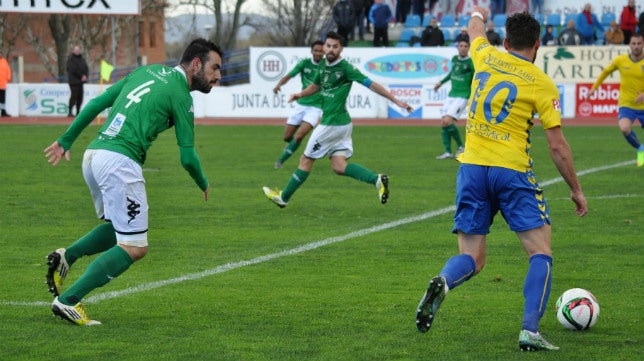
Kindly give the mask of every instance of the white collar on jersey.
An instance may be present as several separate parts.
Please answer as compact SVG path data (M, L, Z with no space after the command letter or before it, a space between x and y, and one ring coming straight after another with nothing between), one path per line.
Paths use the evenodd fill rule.
M178 65L173 68L181 73L179 74L182 74L186 80L187 82L187 76L183 68L179 65Z

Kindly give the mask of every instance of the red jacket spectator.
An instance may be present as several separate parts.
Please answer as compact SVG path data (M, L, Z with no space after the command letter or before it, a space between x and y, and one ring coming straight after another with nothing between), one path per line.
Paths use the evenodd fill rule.
M624 34L624 43L627 44L630 42L630 37L635 31L638 24L637 16L636 15L635 0L629 0L628 5L623 8L620 19L620 27Z

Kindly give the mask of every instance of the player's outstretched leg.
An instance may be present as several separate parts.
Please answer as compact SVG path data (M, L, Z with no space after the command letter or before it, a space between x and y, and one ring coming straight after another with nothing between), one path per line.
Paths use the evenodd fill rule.
M521 351L548 351L557 350L560 348L551 344L543 338L539 332L533 332L526 330L521 330L519 338L519 346Z
M376 184L376 187L378 191L378 196L382 204L383 204L387 203L389 195L388 176L384 174L379 174L378 177Z
M262 187L263 191L267 198L273 202L281 208L283 208L287 206L288 202L285 202L282 198L282 191L275 190L271 189L268 187Z
M430 281L426 291L418 306L416 316L416 324L419 332L424 333L430 329L437 311L444 299L447 292L446 279L441 276L435 276Z
M92 320L87 316L85 308L80 302L72 306L66 305L59 301L57 296L52 303L52 310L53 314L61 318L77 325L82 325L87 326L98 325L102 323L95 320Z
M48 269L46 276L46 282L48 286L48 290L55 296L59 296L61 289L63 283L69 270L69 266L65 258L65 253L66 251L63 247L52 252L46 257L47 261Z

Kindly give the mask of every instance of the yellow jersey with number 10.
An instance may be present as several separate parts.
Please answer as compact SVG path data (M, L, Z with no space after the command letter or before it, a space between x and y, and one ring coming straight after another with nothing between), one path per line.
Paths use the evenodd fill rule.
M541 123L545 129L561 126L561 111L559 93L555 84L546 74L529 60L515 54L499 51L483 37L478 37L472 42L471 55L474 63L475 73L472 85L472 93L469 99L466 129L466 145L464 153L458 159L463 163L502 167L524 172L532 168L533 163L530 154L531 141L530 136L534 114L538 112Z

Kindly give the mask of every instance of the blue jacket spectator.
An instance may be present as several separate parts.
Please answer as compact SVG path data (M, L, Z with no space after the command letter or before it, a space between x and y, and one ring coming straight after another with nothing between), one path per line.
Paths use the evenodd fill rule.
M576 23L577 29L582 39L582 45L590 45L594 44L595 40L595 28L602 33L604 33L604 29L596 15L592 13L591 4L586 4L583 11L577 15Z
M393 17L390 7L381 0L375 0L369 12L369 18L374 27L374 36L373 43L374 47L383 46L389 46L388 33L388 25Z

